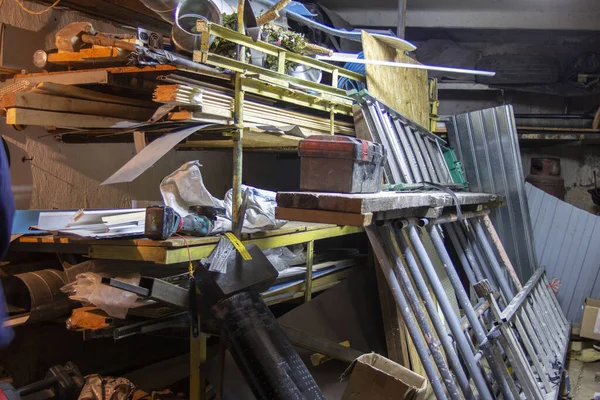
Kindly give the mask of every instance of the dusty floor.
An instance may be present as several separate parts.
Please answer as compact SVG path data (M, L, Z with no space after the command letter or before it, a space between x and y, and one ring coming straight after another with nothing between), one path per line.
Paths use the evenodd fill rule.
M569 397L575 400L590 400L594 398L594 394L600 391L600 362L585 363L571 358L569 361L568 369L571 385L571 393ZM599 379L597 382L595 378L597 372L599 375Z

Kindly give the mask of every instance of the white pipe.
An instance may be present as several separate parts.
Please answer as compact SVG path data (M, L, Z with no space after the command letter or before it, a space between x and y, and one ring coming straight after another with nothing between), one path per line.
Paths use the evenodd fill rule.
M416 64L391 61L384 61L360 59L357 58L358 56L354 54L342 53L335 53L331 56L323 56L317 55L316 58L320 60L327 61L348 62L360 64L366 64L387 66L427 70L476 75L488 76L492 77L496 75L496 72L478 70L464 69Z

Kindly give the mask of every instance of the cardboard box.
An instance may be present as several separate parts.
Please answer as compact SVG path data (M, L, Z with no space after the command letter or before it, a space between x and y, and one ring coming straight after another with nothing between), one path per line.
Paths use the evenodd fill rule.
M414 400L422 400L425 396L428 383L427 379L416 373L376 353L369 353L361 356L354 361L342 376L343 379L351 375L341 400L397 400L401 399Z
M600 300L590 298L586 298L584 302L584 310L580 334L581 337L593 339L600 341Z

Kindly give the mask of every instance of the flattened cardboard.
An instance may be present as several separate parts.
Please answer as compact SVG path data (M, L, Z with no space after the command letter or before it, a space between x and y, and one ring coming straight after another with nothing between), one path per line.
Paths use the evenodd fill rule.
M580 336L586 338L592 339L600 341L600 299L586 298L584 301L584 310L581 327Z
M350 378L341 400L397 400L401 399L412 400L421 400L425 397L428 383L426 378L376 353L369 353L361 356L355 360L345 372L341 379Z

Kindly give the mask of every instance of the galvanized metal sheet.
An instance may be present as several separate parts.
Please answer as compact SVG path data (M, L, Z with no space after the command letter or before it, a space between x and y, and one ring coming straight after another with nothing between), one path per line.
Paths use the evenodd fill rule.
M524 180L515 121L512 106L508 105L459 115L452 117L448 129L449 142L456 151L459 159L463 165L468 182L472 191L493 193L503 195L506 200L506 206L495 209L490 216L521 281L526 282L537 267L537 260L533 243L532 231L524 187Z
M548 279L557 279L561 281L561 286L557 295L559 302L569 321L579 323L582 317L584 299L587 297L600 298L600 217L596 216L560 200L527 183L526 190L531 218L536 253L539 255L539 265L546 269Z

